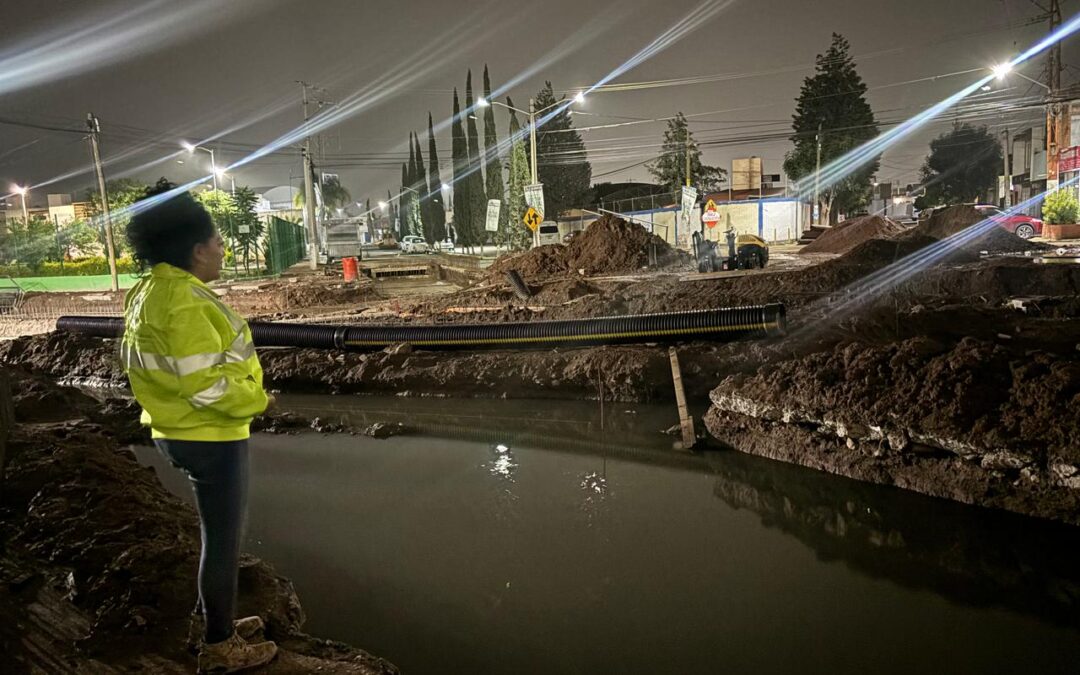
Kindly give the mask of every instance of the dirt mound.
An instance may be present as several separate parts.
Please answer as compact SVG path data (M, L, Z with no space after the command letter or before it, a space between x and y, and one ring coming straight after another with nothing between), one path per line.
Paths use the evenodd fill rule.
M826 266L836 263L881 266L885 266L909 256L926 247L938 243L937 239L926 235L908 231L896 238L871 238L857 245L838 258L822 264ZM966 255L962 251L953 254L950 259L955 261L959 258L966 260L975 260L978 256Z
M570 269L566 259L565 247L556 244L538 247L522 253L502 256L491 265L489 272L500 277L509 270L516 270L523 278L531 279L562 275L567 273Z
M682 256L661 238L648 232L641 226L613 216L606 216L593 223L580 235L571 241L568 247L568 262L572 270L584 270L585 275L592 275L633 271L648 265L650 247L655 247L658 265L662 267L677 263Z
M101 406L78 392L15 374L14 403L21 416L11 433L0 510L0 630L8 672L195 672L194 656L185 647L189 615L195 599L200 534L195 510L167 492L151 469L142 468L123 444L149 442L148 434L137 425L138 407L126 401ZM243 555L239 570L238 609L240 616L258 614L266 621L266 635L282 647L272 672L289 673L315 672L388 674L398 672L390 663L344 645L315 639L300 632L305 616L291 583L259 559ZM38 414L44 402L72 406L62 410L69 421L57 422L60 413ZM27 418L37 418L47 423L30 423Z
M931 237L937 240L944 240L964 232L964 234L954 239L956 246L973 252L984 251L992 253L1021 253L1026 251L1043 250L1051 248L1045 245L1025 240L1004 229L971 206L957 205L934 211L930 218L922 221L913 229L899 236L902 237Z
M815 252L830 253L844 253L854 248L865 241L876 238L885 238L902 233L904 228L890 219L874 215L848 219L825 231L812 242L803 248L799 253L811 253Z
M650 250L654 250L659 268L689 265L689 255L672 247L659 237L646 231L642 226L613 216L604 216L590 225L566 246L556 245L543 246L517 255L500 257L490 268L491 274L500 276L508 270L515 270L526 279L536 279L580 272L587 276L632 272L648 265Z

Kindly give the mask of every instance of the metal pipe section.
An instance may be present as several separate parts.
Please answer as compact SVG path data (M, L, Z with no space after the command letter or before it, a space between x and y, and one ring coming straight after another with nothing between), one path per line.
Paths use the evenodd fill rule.
M260 322L249 323L255 344L261 347L281 346L360 351L374 351L406 342L417 348L433 350L476 349L515 349L643 343L664 343L691 340L729 341L744 338L762 338L786 334L785 308L781 303L755 306L568 320L475 324L330 326ZM120 337L124 329L123 319L115 317L64 316L57 320L57 330L108 338Z

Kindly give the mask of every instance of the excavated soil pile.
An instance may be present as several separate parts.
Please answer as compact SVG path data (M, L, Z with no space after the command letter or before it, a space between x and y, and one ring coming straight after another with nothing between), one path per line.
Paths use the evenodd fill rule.
M724 380L711 394L713 406L706 420L711 433L721 441L743 450L860 479L890 484L964 502L977 503L1080 524L1080 359L1031 351L1023 358L1001 346L967 337L950 346L922 337L879 346L855 343L762 367L755 375L735 375Z
M293 282L274 283L255 290L230 290L222 300L245 316L267 312L334 306L346 306L376 299L379 297L373 283L369 280L363 279L354 284L315 277Z
M812 242L801 249L800 253L844 253L854 248L865 241L876 238L885 238L899 234L905 230L902 226L887 218L875 215L854 218L844 221L826 230Z
M522 253L506 255L499 258L490 266L489 271L493 277L497 276L501 278L507 271L516 270L524 279L534 279L564 275L570 270L566 257L566 248L561 245L555 244L538 247Z
M581 273L590 276L631 272L648 266L650 250L654 248L658 267L670 267L688 265L689 257L686 253L673 248L659 237L646 231L642 226L613 216L604 216L587 227L585 231L565 246L553 245L540 247L521 254L500 258L490 268L491 274L500 276L509 270L515 270L526 279L533 280L573 273Z
M648 232L641 226L613 216L605 216L593 223L580 235L571 241L568 247L568 262L572 271L584 270L586 276L633 271L648 265L650 247L655 247L658 267L667 267L688 262L688 256L684 253L674 249L658 236Z
M963 232L964 236L958 237L957 246L972 252L986 251L992 253L1021 253L1027 251L1048 250L1050 246L1024 240L990 221L973 207L964 205L958 205L935 211L929 219L922 221L914 228L901 236L925 236L940 240L948 239ZM968 229L981 223L975 231Z
M163 489L152 469L141 467L123 444L150 442L137 423L135 404L123 402L103 407L84 395L21 376L13 388L18 420L9 442L0 509L0 649L11 672L144 672L167 673L194 672L196 659L186 649L188 618L195 601L200 534L195 510ZM282 651L264 673L393 673L397 670L389 663L354 648L315 639L299 632L305 616L290 582L260 560L246 556L240 564L239 615L259 614L267 624L266 637L278 641ZM65 410L67 419L57 422L58 409Z

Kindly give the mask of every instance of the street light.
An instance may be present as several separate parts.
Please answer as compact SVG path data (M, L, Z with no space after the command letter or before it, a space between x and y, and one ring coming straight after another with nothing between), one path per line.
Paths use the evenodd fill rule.
M497 105L507 109L527 116L529 121L530 137L530 160L531 181L533 185L538 184L537 153L537 135L536 116L548 111L564 102L558 101L540 110L535 110L535 99L529 98L529 111L524 111L512 106L496 101L489 101L483 97L479 97L476 102L476 107L486 107L492 105ZM572 100L579 104L584 103L585 97L583 92L579 91ZM539 233L537 229L534 233L534 246L539 245Z
M205 148L205 147L194 145L186 141L181 142L182 147L192 154L197 150L201 150L210 154L213 179L213 188L215 192L218 188L218 172L213 149Z
M16 184L12 186L12 191L20 196L21 200L21 204L24 220L24 225L28 225L28 215L27 200L28 188Z
M1007 75L1014 74L1049 91L1052 89L1047 85L1024 74L1014 69L1013 63L1006 62L991 67L992 72L998 81L1003 81Z
M231 194L235 195L235 182L234 177L230 174L226 173L225 169L215 169L215 176L223 179L227 177L230 181L231 187Z

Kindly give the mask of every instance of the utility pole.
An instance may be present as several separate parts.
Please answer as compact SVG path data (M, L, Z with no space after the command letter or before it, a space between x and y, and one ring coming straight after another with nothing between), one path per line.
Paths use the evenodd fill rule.
M1011 184L1010 155L1009 131L1007 127L1003 132L1002 136L1003 164L1003 209L1008 210L1011 206Z
M308 227L309 237L309 263L311 271L317 270L319 248L318 243L313 180L313 171L310 142L310 136L306 136L302 152L304 176L304 218ZM308 119L308 102L307 91L309 86L306 82L300 81L302 88L302 97L304 121L306 125Z
M1059 100L1060 82L1060 73L1062 68L1060 40L1051 46L1048 52L1047 75L1046 136L1047 190L1055 189L1059 183L1059 156L1064 138L1063 119L1069 119L1069 109L1062 110L1062 106L1068 106ZM1061 24L1060 0L1050 0L1050 8L1045 17L1049 19L1049 31L1051 35Z
M691 187L691 176L690 137L688 127L684 130L685 136L685 162L686 166L685 173L685 183L686 187Z
M538 183L537 146L537 135L535 105L535 99L529 98L529 113L531 160L531 178L533 186ZM539 226L534 232L534 248L539 246Z
M822 142L822 123L819 122L818 130L816 136L816 167L814 177L814 199L813 208L817 213L817 217L813 219L816 224L821 224L820 221L821 212L819 198L820 200L820 176L821 164Z
M102 208L102 216L104 220L107 253L111 279L111 291L118 291L118 280L112 224L104 174L100 156L98 137L100 133L100 122L92 113L88 113L87 122L92 158L95 166Z

